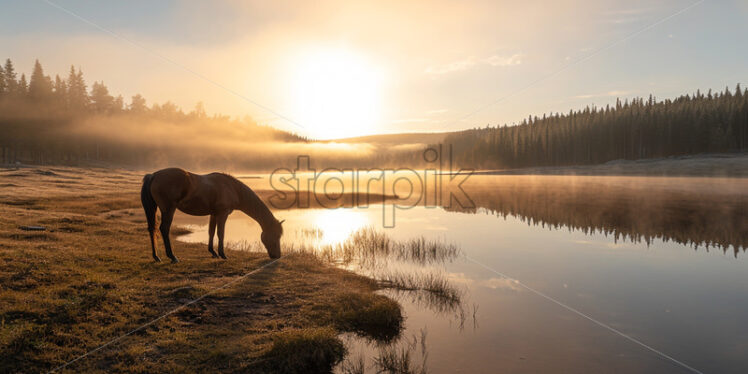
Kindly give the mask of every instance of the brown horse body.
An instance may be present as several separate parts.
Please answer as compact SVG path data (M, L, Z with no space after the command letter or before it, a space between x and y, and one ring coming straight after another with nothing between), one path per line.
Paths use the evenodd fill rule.
M229 214L235 210L240 210L258 222L262 229L261 239L271 258L280 258L280 238L283 232L281 224L273 215L269 209L249 187L230 175L219 173L197 175L178 168L168 168L144 176L141 192L141 200L146 214L154 261L160 261L155 249L156 209L161 211L161 222L160 229L167 256L174 262L179 262L172 251L169 234L174 214L177 209L189 215L202 216L210 216L208 249L212 256L225 258L224 245L225 224ZM218 234L218 254L213 250L213 239L217 228Z

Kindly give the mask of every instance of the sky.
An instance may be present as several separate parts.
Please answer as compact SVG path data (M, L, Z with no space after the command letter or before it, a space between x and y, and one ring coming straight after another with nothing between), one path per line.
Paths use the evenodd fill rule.
M71 65L82 68L88 84L102 80L112 92L128 99L139 92L151 103L171 101L188 110L203 101L208 112L237 116L250 115L259 122L314 138L331 138L395 132L439 132L519 122L528 116L614 103L616 99L652 95L663 99L710 88L717 90L748 83L748 2L742 0L586 1L580 0L528 1L324 1L306 2L276 1L155 1L102 2L91 0L0 0L0 58L11 58L20 72L29 73L38 58L48 74L65 76Z

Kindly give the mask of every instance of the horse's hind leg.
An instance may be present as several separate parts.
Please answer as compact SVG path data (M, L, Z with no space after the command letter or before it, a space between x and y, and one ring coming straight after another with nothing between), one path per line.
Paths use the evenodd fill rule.
M164 243L167 256L171 259L172 263L177 263L178 260L173 253L169 237L170 229L175 211L175 208L171 207L162 210L162 219L160 229Z
M214 237L216 229L216 216L211 214L210 218L209 231L209 242L208 249L210 253L211 253L213 258L218 258L218 256L214 250Z
M157 256L155 246L155 227L153 228L149 227L150 240L152 248L152 254L153 258L156 262L160 262L161 261L159 257Z
M142 189L141 190L141 201L146 217L152 250L153 259L158 263L160 260L156 253L154 233L156 229L156 217L157 205L152 196L150 189L153 175L149 174L144 177Z
M218 254L221 258L226 259L227 258L224 252L224 241L225 227L226 221L228 217L228 213L223 213L216 216L217 220L218 240Z

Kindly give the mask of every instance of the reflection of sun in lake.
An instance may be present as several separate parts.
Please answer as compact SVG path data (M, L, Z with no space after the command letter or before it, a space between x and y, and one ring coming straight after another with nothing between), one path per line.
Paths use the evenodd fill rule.
M314 226L323 232L318 244L322 245L336 244L344 241L354 232L368 225L369 221L367 216L361 212L357 212L347 209L336 209L332 210L323 210L316 212L313 222Z

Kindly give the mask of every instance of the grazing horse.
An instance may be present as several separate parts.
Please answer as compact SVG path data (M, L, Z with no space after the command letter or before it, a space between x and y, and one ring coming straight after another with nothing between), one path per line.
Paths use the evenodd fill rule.
M283 232L282 221L278 221L269 209L249 187L232 176L221 173L215 173L204 175L197 175L178 168L167 168L145 176L141 191L141 200L147 219L154 261L161 261L156 254L154 233L157 207L161 212L160 230L167 255L173 263L179 262L172 251L169 234L176 208L189 215L202 216L210 215L208 250L214 258L220 257L226 259L224 252L224 236L226 219L233 210L240 210L258 222L262 229L261 240L271 258L281 257L280 240ZM218 233L218 255L213 248L213 238L217 227Z

